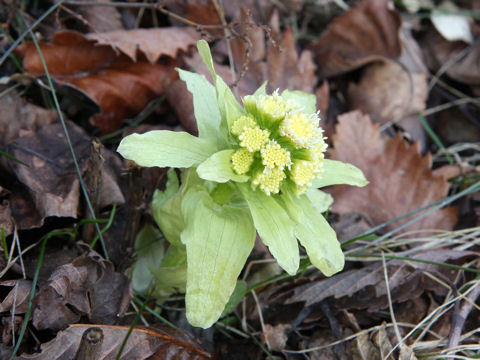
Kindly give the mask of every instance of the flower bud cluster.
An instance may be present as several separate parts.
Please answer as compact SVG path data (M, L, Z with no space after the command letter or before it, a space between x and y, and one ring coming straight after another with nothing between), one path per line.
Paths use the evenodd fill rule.
M319 127L319 117L318 113L309 114L304 112L302 108L296 101L282 97L277 91L272 94L256 96L250 95L243 98L246 114L239 117L232 124L230 131L237 143L238 148L232 157L232 164L234 171L238 174L245 174L251 176L251 183L253 187L258 187L268 195L278 193L285 182L293 183L297 194L302 194L311 186L314 179L322 177L324 154L327 147L323 134L323 130Z

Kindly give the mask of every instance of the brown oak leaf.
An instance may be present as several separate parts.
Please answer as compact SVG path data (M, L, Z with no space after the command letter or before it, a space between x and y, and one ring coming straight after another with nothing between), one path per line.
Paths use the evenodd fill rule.
M136 115L153 99L163 94L171 83L178 78L175 67L181 64L175 59L179 50L186 51L199 37L195 30L188 28L168 27L170 28L151 29L121 30L104 33L83 35L74 31L62 31L55 33L49 43L40 43L40 47L50 74L57 83L70 85L82 91L100 106L102 112L93 116L90 120L94 125L98 126L103 134L119 129L123 119ZM43 66L33 43L28 42L17 48L16 53L23 58L24 71L36 77L44 74Z
M364 115L358 111L353 111L340 116L333 140L334 148L331 152L331 158L353 164L363 171L370 184L364 188L340 186L333 188L331 192L335 200L332 210L339 213L346 213L354 211L365 213L377 225L385 222L442 199L447 195L450 185L444 177L434 175L431 168L432 162L430 154L422 157L420 153L418 143L411 145L398 134L393 138L382 138L380 133L379 124L373 124L368 115ZM437 211L408 226L405 230L438 229L451 230L455 224L457 219L457 208L449 207ZM421 212L388 225L386 229L391 230L419 215Z

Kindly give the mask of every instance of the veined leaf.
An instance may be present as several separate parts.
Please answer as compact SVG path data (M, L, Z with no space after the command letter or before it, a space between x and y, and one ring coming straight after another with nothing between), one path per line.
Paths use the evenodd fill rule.
M295 218L295 235L305 249L313 265L323 272L326 276L330 276L343 269L344 263L344 256L334 230L330 226L326 220L309 199L307 195L302 195L297 197L287 188L284 189L282 196L287 210L292 218Z
M319 213L323 213L329 209L333 202L333 197L329 194L315 188L309 188L306 192L305 194L316 209Z
M153 195L152 208L153 217L167 240L172 244L176 246L183 247L180 240L180 234L184 227L183 216L181 212L181 206L182 194L178 191L179 187L179 182L175 170L171 169L167 173L168 178L165 191L156 190Z
M258 97L262 95L266 95L266 91L267 83L269 82L265 81L254 93L253 95L254 97Z
M316 106L316 95L308 93L298 90L291 91L289 90L285 90L282 92L282 96L286 99L291 99L295 101L303 107L303 112L312 114L317 111Z
M197 43L197 48L202 59L211 73L213 78L216 91L218 105L222 118L225 122L222 126L228 126L228 130L235 119L244 113L243 109L236 99L234 95L229 87L220 76L217 75L214 68L213 61L208 43L204 40L199 40Z
M134 290L140 293L146 292L154 283L154 278L151 269L157 267L163 258L165 242L162 238L160 232L151 225L147 223L137 235L135 242L135 251L136 259L132 273L132 282Z
M313 181L313 187L318 188L332 185L343 184L362 187L367 185L369 182L365 177L362 171L356 167L350 164L335 160L325 159L324 162L324 173L322 174L322 178Z
M198 187L186 193L182 205L186 226L181 235L182 242L186 245L187 253L187 283L186 300L187 318L192 325L208 329L220 316L234 289L239 275L253 247L255 238L255 229L249 212L246 207L232 207L227 205L221 206L214 202L206 190Z
M216 146L212 141L195 137L185 132L177 132L161 130L156 130L141 134L132 134L124 138L121 142L117 150L123 157L134 161L141 166L151 167L155 166L162 167L175 167L184 168L194 166L202 162L217 150Z
M262 240L268 247L271 253L275 258L280 266L291 275L295 275L299 265L299 254L298 245L294 233L294 224L287 213L279 203L272 197L267 195L259 190L252 190L249 185L238 184L238 187L241 191L249 206L255 226Z
M231 149L227 150L220 151L214 154L198 166L197 172L201 179L222 183L227 182L231 180L238 182L246 182L249 177L245 175L240 175L235 173L232 166L231 161L232 156L235 151L236 150Z
M225 141L219 136L219 131L221 120L221 115L219 111L216 96L216 88L202 75L179 69L177 69L180 77L186 84L188 90L192 93L193 97L194 111L200 139L201 138L209 139L217 143L218 146L222 147Z

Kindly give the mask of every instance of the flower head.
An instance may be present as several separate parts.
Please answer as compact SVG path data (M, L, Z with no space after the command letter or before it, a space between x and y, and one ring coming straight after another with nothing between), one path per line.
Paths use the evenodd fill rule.
M306 114L300 111L295 111L287 114L279 127L279 131L281 135L286 137L294 144L295 148L306 148L310 147L317 142L321 141L322 137L322 129L318 127L318 123L319 119L317 114Z
M239 136L240 142L240 146L245 147L248 151L253 152L259 151L262 147L268 140L270 134L268 130L262 130L259 126L252 128L245 128Z
M290 152L286 149L282 148L275 140L270 140L262 147L260 151L263 165L269 168L278 168L283 171L286 168L290 168L291 163L291 159Z
M233 124L231 128L231 133L234 135L238 136L247 128L255 128L257 125L252 115L248 114L249 115L243 115L238 118Z
M234 169L237 174L244 174L248 172L249 171L254 159L254 154L251 152L245 149L238 149L232 156L232 164Z
M285 172L277 168L272 169L268 168L265 168L264 171L258 172L253 179L252 183L255 187L259 186L262 191L268 195L275 194L279 193L281 184L286 177Z

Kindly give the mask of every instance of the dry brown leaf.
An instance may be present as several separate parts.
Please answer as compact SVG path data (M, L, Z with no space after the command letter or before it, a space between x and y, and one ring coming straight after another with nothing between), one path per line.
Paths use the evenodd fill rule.
M97 45L106 45L114 50L126 54L132 61L136 62L138 57L138 53L143 54L147 59L152 64L158 61L160 57L164 55L175 58L180 50L186 51L200 39L199 35L193 28L187 27L169 27L165 28L138 29L130 30L120 30L102 33L90 33L85 35L85 38L92 41Z
M445 39L432 27L426 33L421 42L422 48L426 61L427 66L434 72L441 70L453 79L462 82L473 85L480 85L480 68L478 65L478 61L480 54L480 43L477 41L470 46L461 41L452 42Z
M167 0L163 2L170 12L183 17L197 24L206 25L215 25L222 24L217 10L213 1L209 0L184 0L180 1L176 0ZM220 28L221 29L209 29L207 30L203 29L201 30L206 31L213 36L218 37L222 37L224 34L224 30ZM175 24L179 23L176 18L170 17L172 23Z
M173 59L179 50L187 50L199 37L192 29L171 27L159 29L142 29L85 35L72 31L57 32L52 38L51 43L41 43L40 46L50 73L58 83L71 85L84 92L100 106L102 112L93 116L91 120L93 124L100 127L102 133L108 133L119 128L124 118L136 115L153 99L164 93L169 84L179 77L173 67L180 65ZM44 74L42 63L33 43L29 42L17 47L17 54L23 57L25 71L36 76ZM157 62L162 55L167 56L161 64Z
M81 256L70 263L58 267L51 275L47 283L41 287L34 299L33 324L38 329L45 329L58 330L78 321L82 315L86 315L91 321L112 324L119 320L124 314L132 297L132 288L129 280L125 275L115 272L111 264L105 261L92 250L88 255Z
M273 326L269 324L265 324L264 331L262 335L265 340L269 345L271 350L278 351L284 351L288 338L287 332L292 329L290 324L280 324Z
M19 230L41 227L48 216L76 218L79 210L80 202L80 187L62 127L59 123L43 126L36 132L26 132L7 147L7 152L24 162L28 166L10 161L9 168L16 178L18 186L9 197L11 213ZM124 198L115 175L121 165L111 151L105 150L104 180L100 191L108 197L101 197L100 208L123 203ZM85 171L88 161L90 138L86 136L84 130L72 123L67 121L67 126L76 155L80 162L80 168Z
M0 107L2 115L0 118L0 148L4 149L5 145L17 138L21 132L28 131L35 131L41 127L54 122L58 120L58 116L56 110L48 110L34 105L28 102L15 92L10 92L0 97Z
M306 306L318 303L329 297L333 297L337 308L356 309L368 309L371 313L388 306L387 295L387 288L385 283L384 270L382 264L377 262L363 268L346 271L329 278L299 286L295 289L294 294L286 303L300 302L304 301ZM416 298L428 290L441 290L439 284L424 274L428 272L438 272L444 269L435 265L411 261L408 265L405 261L391 260L386 262L389 281L389 288L393 302L403 302ZM437 249L410 254L409 258L437 262L443 262L464 260L468 258L477 258L479 253L471 251L456 251L448 249ZM454 279L458 272L445 269L444 276Z
M427 70L423 63L421 51L417 43L406 29L402 30L402 55L394 61L386 59L380 62L375 62L365 67L358 82L349 82L347 93L348 105L351 110L359 110L370 115L373 121L383 123L394 122L405 130L408 134L410 139L414 141L420 140L423 150L426 146L425 132L417 116L418 112L425 110L428 91L427 80Z
M186 332L180 333L166 327L149 328L135 327L129 336L122 353L120 360L140 360L153 359L172 360L176 359L197 360L214 359L213 355L203 350L198 340ZM56 338L47 343L42 344L40 353L29 355L22 355L15 358L17 360L25 360L29 359L40 360L65 359L75 359L83 334L94 327L99 332L100 344L95 354L96 359L112 360L116 358L123 341L128 334L130 326L91 325L75 324L58 333Z
M353 70L373 61L386 58L397 58L401 52L401 43L399 37L399 31L401 24L401 14L396 11L388 0L363 0L353 8L342 15L334 19L322 35L309 47L314 53L316 65L322 78L338 75Z
M275 41L275 46L269 39L266 43L264 32L261 28L243 23L241 31L245 33L251 44L249 51L250 53L247 65L248 70L239 83L239 88L249 89L241 95L253 93L267 79L269 91L280 89L301 90L309 92L313 92L316 79L315 74L316 68L312 59L312 54L308 49L298 54L292 30L288 28L282 33L280 29L280 22L278 12L276 10L270 20L271 36ZM232 49L235 65L238 72L244 68L247 49L247 43L239 37L232 41ZM242 14L238 18L243 19L247 18L247 14L242 9Z
M386 123L390 121L400 120L404 117L417 113L424 110L426 106L427 94L427 78L425 72L413 73L398 63L390 60L379 62L368 65L365 69L358 83L350 82L348 88L348 95L349 107L353 110L359 110L370 115L375 122Z
M267 79L271 90L279 89L300 90L308 92L313 92L313 87L316 81L315 74L316 67L313 61L313 55L309 50L305 50L299 55L296 49L295 40L291 28L287 28L283 33L280 41L279 20L278 12L274 12L270 24L272 31L272 36L278 44L280 48L276 47L270 42L268 43L267 64Z
M22 279L18 280L9 280L1 282L0 286L8 287L12 287L12 289L4 299L0 305L0 312L13 311L14 308L14 314L21 314L26 312L28 307L29 299L30 292L32 285L31 281Z
M341 214L351 212L362 212L369 217L374 225L383 223L444 198L448 193L450 185L444 178L435 176L431 169L431 155L421 156L418 143L411 145L398 134L395 138L382 138L380 134L379 125L373 125L369 117L356 110L338 117L339 123L336 128L337 133L333 137L334 148L331 152L331 158L353 164L360 168L371 183L364 188L349 187L343 186L334 187L331 192L335 199L332 210ZM439 210L408 226L404 231L426 229L440 229L451 230L457 221L456 208L450 207ZM391 230L413 218L409 216L386 227L386 230ZM421 212L412 216L418 216Z
M116 30L123 29L122 17L118 9L112 6L77 6L72 8L75 12L80 13L86 21L86 25L88 26L88 31L97 32L103 32L112 31ZM91 0L86 0L93 3L98 2L103 3L101 2L110 3L114 1L110 0L101 0L97 1Z

